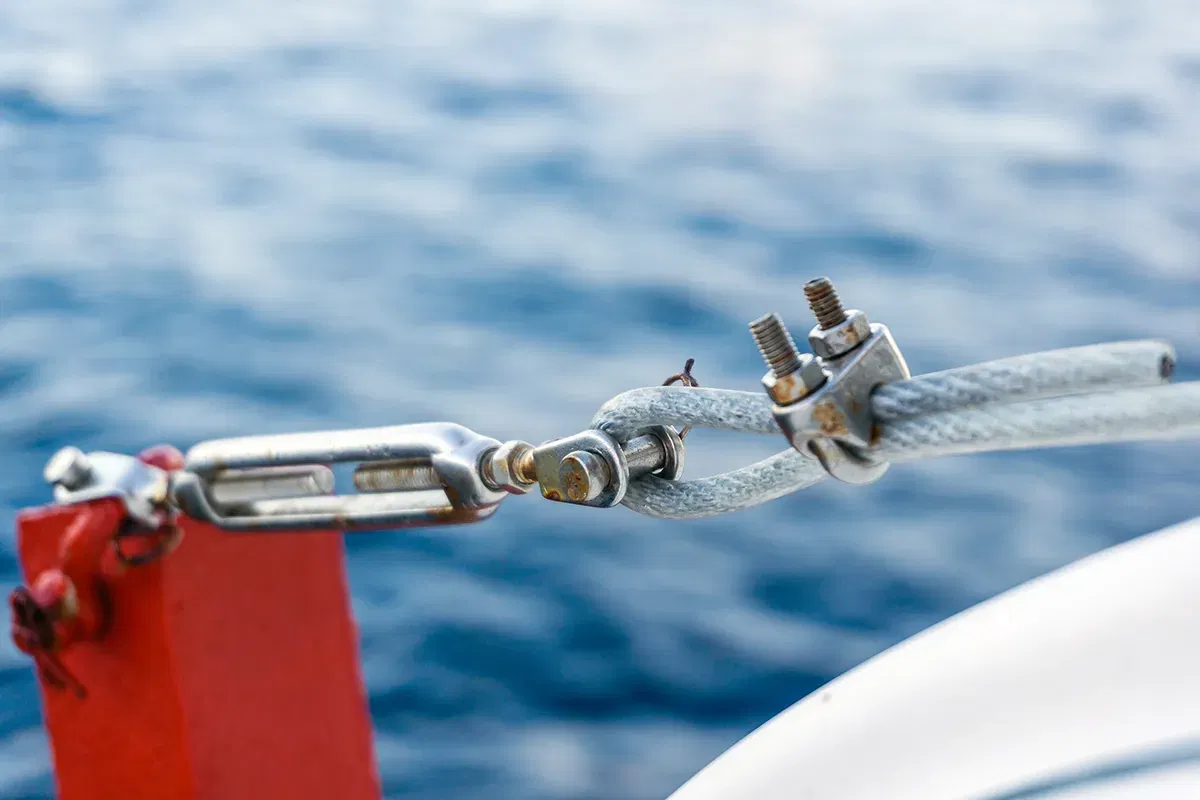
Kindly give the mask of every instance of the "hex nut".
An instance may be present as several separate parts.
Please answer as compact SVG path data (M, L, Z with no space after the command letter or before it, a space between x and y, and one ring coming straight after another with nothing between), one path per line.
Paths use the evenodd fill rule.
M798 355L801 365L800 369L786 376L778 377L773 371L769 371L762 379L763 386L776 405L785 406L799 401L823 385L826 380L826 376L818 360L808 353Z
M519 462L534 450L533 444L515 440L504 443L487 458L487 476L496 488L514 494L525 494L535 485L535 481L528 481L521 477Z
M822 359L835 359L853 350L868 339L871 334L870 322L864 312L856 309L846 310L846 320L830 328L814 327L809 334L809 342L813 352Z

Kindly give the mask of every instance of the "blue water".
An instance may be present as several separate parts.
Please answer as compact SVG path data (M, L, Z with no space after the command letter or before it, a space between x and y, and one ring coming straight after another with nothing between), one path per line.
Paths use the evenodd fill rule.
M802 282L828 273L849 302L890 325L917 373L1039 349L1137 337L1166 337L1179 349L1182 379L1200 379L1200 51L1195 0L1039 3L1032 0L777 2L346 0L245 5L223 0L90 4L45 0L0 6L0 522L9 530L16 509L48 500L40 467L60 445L131 452L160 441L184 447L217 436L451 419L499 439L543 440L581 430L600 403L628 387L657 383L693 356L703 385L754 389L763 370L745 323L770 310L805 329ZM350 570L383 777L390 798L661 798L735 740L839 672L969 604L1105 546L1199 514L1200 457L1193 442L955 458L898 467L871 488L825 485L741 515L679 523L513 497L492 521L470 528L364 535L350 541ZM0 797L42 797L51 786L32 670L6 641L0 651ZM779 449L781 442L695 433L688 472L710 474ZM17 581L10 536L0 549L0 577Z

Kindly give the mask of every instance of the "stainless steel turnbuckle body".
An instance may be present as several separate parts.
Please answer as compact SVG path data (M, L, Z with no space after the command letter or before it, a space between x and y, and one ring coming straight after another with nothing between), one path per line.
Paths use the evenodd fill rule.
M463 524L491 517L508 493L483 480L485 458L498 449L501 443L453 423L424 423L389 427L225 439L201 443L187 453L185 470L174 477L172 494L175 503L190 516L231 531L257 532L326 529L350 530ZM353 474L357 494L334 494L333 464L359 463Z

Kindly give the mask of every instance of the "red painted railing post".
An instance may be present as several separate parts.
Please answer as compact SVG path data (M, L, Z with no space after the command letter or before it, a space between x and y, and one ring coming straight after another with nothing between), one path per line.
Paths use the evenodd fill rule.
M14 592L14 638L38 660L59 800L376 800L382 795L373 754L370 718L359 666L357 634L349 605L342 534L335 532L232 534L180 516L169 554L142 564L115 556L116 534L126 522L120 499L106 498L68 506L50 506L23 511L16 522L20 560L30 589ZM179 468L169 451L157 449L141 458L163 468Z

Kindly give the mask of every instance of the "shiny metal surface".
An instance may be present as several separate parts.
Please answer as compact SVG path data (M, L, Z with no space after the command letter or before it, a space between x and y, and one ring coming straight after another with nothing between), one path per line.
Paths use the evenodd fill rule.
M53 492L56 503L67 505L108 497L120 497L133 521L155 529L162 522L162 515L169 491L169 473L126 455L99 451L85 454L75 448L65 448L51 457L43 474L48 478L59 478L66 483L55 482Z
M228 530L253 531L336 528L350 530L377 527L402 527L470 522L489 516L507 493L489 487L482 478L482 459L501 444L450 422L351 430L251 437L211 441L195 446L186 456L186 471L175 477L173 499L186 513ZM243 499L239 506L222 507L211 487L229 470L318 466L361 461L355 476L358 488L378 493L308 497Z
M92 467L86 455L76 447L68 446L56 452L48 461L43 471L43 476L46 482L55 487L62 487L67 490L74 490L85 486L92 477Z
M333 491L335 482L333 472L328 467L318 466L281 467L223 471L208 487L213 501L219 505L236 505L258 500L327 494Z
M484 461L483 474L484 481L492 488L515 494L526 494L536 483L536 476L531 474L533 445L526 442L513 440L505 442L487 456Z

